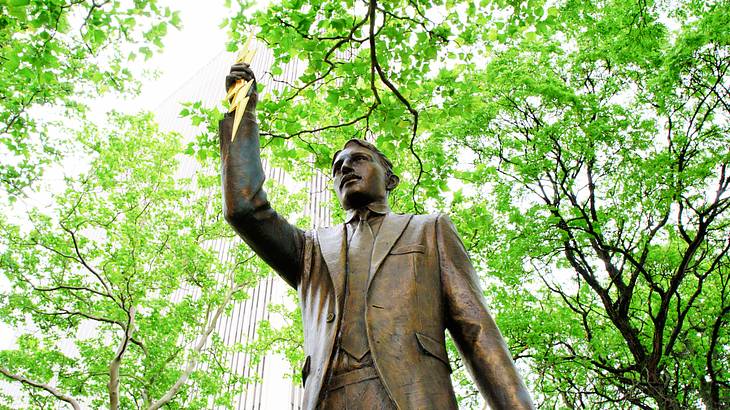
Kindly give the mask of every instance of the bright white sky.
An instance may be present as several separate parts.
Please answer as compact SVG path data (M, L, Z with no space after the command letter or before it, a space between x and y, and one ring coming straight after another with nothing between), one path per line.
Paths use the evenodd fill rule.
M155 55L146 62L141 58L136 61L140 70L159 71L157 78L143 78L142 94L135 98L120 101L118 96L106 96L92 102L92 117L99 121L103 121L107 112L113 109L124 112L153 111L162 101L176 90L203 66L224 50L227 39L227 31L218 27L230 10L224 7L223 0L181 1L163 0L162 3L171 5L173 9L180 10L183 26L181 30L170 30L164 41L164 52ZM35 193L30 193L30 197L20 199L16 205L17 211L35 206L43 207L45 202L51 201L49 191L43 190ZM15 337L6 337L15 334L14 330L0 321L0 346L0 350L14 348ZM83 165L73 161L72 164L62 164L63 173L79 172ZM7 291L8 284L3 277L0 281L0 291ZM54 178L44 178L53 183Z
M147 71L157 71L160 75L156 78L145 78L143 82L141 95L135 99L123 101L121 105L113 98L99 100L97 110L103 113L113 108L127 112L135 112L141 110L153 110L168 96L202 67L224 50L227 39L227 30L219 27L223 20L231 11L224 6L224 0L216 0L196 1L192 0L182 1L162 0L163 4L168 5L175 10L179 10L183 26L181 30L171 29L163 40L164 52L156 54L146 62L140 57L134 64Z

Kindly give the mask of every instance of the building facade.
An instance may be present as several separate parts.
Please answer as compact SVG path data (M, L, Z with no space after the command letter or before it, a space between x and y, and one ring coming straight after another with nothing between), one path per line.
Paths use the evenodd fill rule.
M301 408L302 389L286 376L291 372L290 365L283 357L271 354L254 366L245 351L231 354L228 360L234 371L248 379L256 378L261 381L245 385L233 406L240 410L274 410L287 409L296 410ZM224 98L224 79L235 57L233 53L223 52L203 67L179 88L160 104L156 111L157 120L162 130L178 132L190 141L200 132L200 128L192 125L189 119L179 117L183 102L201 101L204 107L218 106ZM271 304L292 304L287 295L288 285L276 276L266 278L250 291L249 298L234 305L231 313L218 322L217 333L227 345L241 344L245 345L253 341L256 336L260 320L272 320L272 324L276 325L275 318L270 317L266 307ZM328 177L319 173L307 185L308 203L303 212L313 222L313 227L329 225L329 215L322 205L330 200ZM282 75L276 77L284 82L267 81L271 77L264 74L272 64L273 58L269 51L260 46L251 65L265 90L275 89L285 83L294 83L301 68L295 62L286 66ZM200 170L200 164L191 158L185 158L179 173L181 177L190 177ZM222 259L231 258L229 251L236 242L219 240L212 245ZM281 184L288 184L285 173L264 163L267 177ZM181 290L175 297L181 298L186 294ZM217 192L211 195L221 195Z

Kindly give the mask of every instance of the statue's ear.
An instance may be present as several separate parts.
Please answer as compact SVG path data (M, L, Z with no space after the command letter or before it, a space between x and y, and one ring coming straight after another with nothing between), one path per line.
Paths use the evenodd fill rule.
M397 175L391 174L386 182L386 190L389 192L396 188L396 187L399 183L400 179Z

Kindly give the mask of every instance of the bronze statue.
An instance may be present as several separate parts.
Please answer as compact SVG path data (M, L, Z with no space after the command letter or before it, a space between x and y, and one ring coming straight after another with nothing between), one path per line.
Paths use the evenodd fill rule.
M260 161L258 129L255 114L257 97L255 79L237 136L231 143L233 115L229 113L220 123L224 216L242 239L290 285L298 290L302 313L306 359L302 372L305 389L303 400L304 409L457 409L457 404L450 380L451 370L445 346L445 329L449 330L481 392L493 409L533 409L533 405L500 333L486 306L474 269L452 223L446 215L401 215L390 212L387 194L399 183L389 160L370 143L352 139L333 157L332 174L338 199L347 213L346 222L333 227L304 231L290 224L273 210L262 187L265 177ZM226 91L239 80L251 81L255 77L247 64L235 64L226 79Z

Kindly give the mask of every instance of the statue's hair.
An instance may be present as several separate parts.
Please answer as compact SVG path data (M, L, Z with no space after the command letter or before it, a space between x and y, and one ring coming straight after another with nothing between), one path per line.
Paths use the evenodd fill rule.
M392 162L388 159L386 155L382 152L373 144L364 140L358 139L349 139L343 146L343 148L335 152L332 158L331 166L335 166L334 165L335 160L339 154L343 150L350 144L356 144L374 153L379 162L383 167L385 171L385 176L386 180L394 175Z

